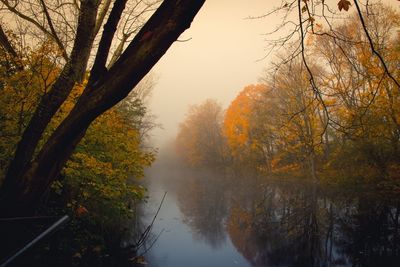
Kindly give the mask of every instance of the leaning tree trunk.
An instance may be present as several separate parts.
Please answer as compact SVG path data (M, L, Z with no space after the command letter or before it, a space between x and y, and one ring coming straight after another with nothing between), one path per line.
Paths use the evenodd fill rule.
M98 76L98 80L89 82L82 95L71 112L50 137L34 160L29 163L27 167L22 170L21 174L15 177L7 177L8 181L3 186L0 198L0 213L4 216L29 214L34 210L43 194L58 175L93 120L127 96L132 89L150 70L185 29L189 28L193 18L206 0L165 0L143 27L121 56L109 70L104 69L104 73Z

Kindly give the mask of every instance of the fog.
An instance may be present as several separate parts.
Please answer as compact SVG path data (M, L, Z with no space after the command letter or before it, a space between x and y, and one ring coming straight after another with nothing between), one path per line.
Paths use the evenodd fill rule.
M147 172L145 181L150 201L145 206L144 222L150 223L161 201L162 207L152 230L157 242L145 257L150 266L343 266L398 266L399 242L390 237L398 235L398 216L394 219L392 212L399 214L399 204L393 201L397 197L372 194L368 191L362 192L319 187L315 184L290 180L273 181L257 175L243 166L231 169L223 167L214 169L203 166L193 171L179 162L171 141L175 138L179 124L184 118L189 106L200 103L209 98L217 99L225 108L247 84L255 84L272 58L265 58L267 45L264 33L270 32L281 20L278 16L259 19L245 19L251 16L259 16L267 13L281 1L208 0L194 21L191 28L180 37L181 42L176 42L156 66L153 71L158 77L150 108L152 113L158 117L157 122L163 124L163 129L156 129L153 133L153 145L160 148L157 160ZM164 192L168 192L164 202L161 200ZM339 0L331 0L335 6Z
M175 137L178 127L190 105L197 104L208 98L216 99L226 108L239 92L248 84L256 83L263 69L267 65L267 60L262 60L266 54L266 45L264 33L271 31L281 19L272 16L267 19L247 19L251 16L257 16L267 13L276 5L280 4L280 1L253 0L249 2L244 0L208 0L194 20L190 28L180 38L181 42L176 42L167 52L153 70L158 78L157 84L154 89L150 108L151 112L157 116L157 122L163 124L163 129L158 129L153 132L153 141L155 146L160 146L166 141Z
M338 190L334 188L317 189L311 184L298 182L270 181L249 174L241 175L224 175L219 171L201 168L195 171L170 165L175 161L170 159L169 164L164 157L148 174L151 182L148 186L150 198L144 209L146 212L142 218L147 226L152 220L165 192L168 192L152 229L155 244L146 255L146 260L150 266L172 267L176 266L211 267L254 266L398 266L400 246L398 238L398 216L400 209L396 196L386 194L373 194L369 191L345 190Z
M216 99L226 108L239 92L247 85L257 83L263 71L271 60L271 57L266 57L268 52L266 39L271 37L264 34L272 31L282 20L281 15L272 15L265 18L255 19L248 19L266 14L282 3L281 1L249 0L208 0L195 18L191 26L167 52L153 69L158 79L150 106L150 110L158 118L157 122L163 125L163 129L153 131L152 144L159 147L166 141L173 139L176 135L179 123L182 121L189 106L200 103L208 98ZM398 6L400 2L392 0L383 0L384 3ZM329 0L328 4L333 7L337 5L338 0ZM346 16L355 10L351 7L349 13L341 13Z

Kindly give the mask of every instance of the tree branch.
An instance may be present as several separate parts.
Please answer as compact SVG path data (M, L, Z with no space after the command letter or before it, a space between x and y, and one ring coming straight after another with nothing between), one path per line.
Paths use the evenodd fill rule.
M2 25L0 25L0 43L7 52L13 56L11 57L17 58L15 57L19 57L18 56L17 52L16 52L8 38L3 29Z
M36 206L42 195L52 182L59 174L93 120L127 96L129 93L165 53L182 32L190 27L191 22L206 0L164 0L160 6L139 32L122 55L106 74L99 78L98 82L92 85L94 89L86 88L71 111L64 120L51 135L33 161L23 166L22 170L17 169L17 177L9 171L1 189L3 194L0 203L7 204L13 202L14 212L24 213L29 211ZM93 7L93 3L89 6L90 22L90 33L92 33L95 25L97 7ZM84 6L91 0L81 1L81 14L85 12ZM74 47L79 51L79 43L75 43ZM5 211L11 212L4 206Z
M372 53L378 58L385 72L391 80L395 83L399 90L400 90L400 84L394 77L389 70L387 66L385 61L381 55L375 48L373 41L370 35L368 30L363 16L357 0L354 0L354 4L355 4L360 21L362 25L362 27L368 40Z
M111 0L106 0L106 2L102 5L96 21L95 28L95 35L97 35L100 29L106 15L111 3Z
M327 122L324 126L324 127L323 131L321 135L323 135L326 131L328 127L329 117L329 113L321 94L321 93L317 86L315 81L314 76L310 68L306 59L305 52L304 39L305 41L305 35L303 27L302 15L301 6L301 1L303 0L298 0L298 10L299 22L301 38L300 37L301 47L301 54L304 65L309 75L309 78L310 84L314 92L315 96L318 100L322 106L326 117L327 118Z
M68 58L65 53L65 55L64 56L65 49L60 40L57 41L58 38L57 35L53 35L53 33L48 31L45 27L38 22L32 18L22 13L16 9L16 6L11 6L8 1L4 0L0 0L6 7L7 9L19 17L33 24L34 25L41 31L55 41L63 53L63 57L67 60L68 60ZM49 26L51 22L51 20L50 19L49 22Z
M102 75L107 72L106 65L107 60L111 44L115 34L119 22L123 11L128 0L115 0L113 7L106 23L104 27L103 33L100 41L95 60L94 64L91 71L89 80L88 84L94 82Z
M43 10L44 13L46 17L48 24L50 28L51 34L52 37L59 47L63 55L63 57L66 61L68 60L68 56L65 48L63 44L59 38L57 33L54 27L51 17L49 13L45 2L43 1L45 0L40 0Z

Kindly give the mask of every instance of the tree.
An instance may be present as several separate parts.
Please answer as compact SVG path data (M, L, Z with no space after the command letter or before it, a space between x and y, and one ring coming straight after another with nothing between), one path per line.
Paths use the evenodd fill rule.
M67 214L71 217L71 231L62 237L64 243L64 238L74 243L68 250L73 254L85 247L95 244L104 248L109 248L119 243L121 236L126 233L125 226L135 213L134 205L144 198L144 188L138 185L137 181L144 176L144 168L152 163L154 158L152 150L143 146L145 139L141 133L143 129L142 122L147 110L142 103L143 96L131 94L116 106L104 113L93 122L63 169L43 196L39 208L40 212L50 215ZM5 82L0 95L0 121L1 125L0 136L0 172L3 174L24 126L29 120L47 84L57 76L57 68L52 68L54 46L47 44L36 50L32 50L26 59L25 70L3 78ZM67 99L54 116L43 136L48 136L69 113L84 89L84 85L76 85ZM143 89L150 90L149 84L140 83L137 89ZM74 242L68 237L73 236ZM69 254L66 249L63 253Z
M1 73L2 86L1 90L0 105L1 140L0 144L2 152L0 156L0 181L4 178L7 166L14 153L15 146L35 109L38 102L52 84L59 74L59 69L55 63L59 57L55 52L55 46L50 42L44 42L38 48L27 51L25 57L19 62L24 64L24 69L17 69L13 58L8 57L3 49L1 55L3 70Z
M319 150L320 140L324 130L318 112L320 108L319 102L316 100L307 78L305 67L301 61L294 61L280 69L271 82L274 86L275 93L278 100L277 109L279 116L276 122L277 126L276 133L279 136L280 150L276 158L276 162L282 161L286 165L294 164L305 169L308 174L316 181L316 158Z
M61 170L90 125L96 118L127 96L132 89L149 71L185 29L189 27L194 17L206 0L187 1L168 0L162 2L154 13L137 33L133 39L112 66L107 69L106 65L112 42L126 4L128 0L116 0L108 15L99 43L93 64L89 72L89 79L82 94L68 115L40 147L40 141L46 128L56 112L69 95L75 83L82 81L85 74L97 32L96 26L99 22L100 15L105 2L94 0L86 0L81 2L76 10L76 27L67 23L62 25L72 28L73 38L73 45L68 40L69 48L64 46L53 22L48 6L45 1L40 1L46 27L38 23L33 18L27 17L18 9L18 1L16 6L12 6L10 1L1 1L7 9L38 28L58 44L65 62L49 91L44 94L36 110L24 131L13 158L10 164L1 189L1 204L2 215L30 213L52 181L58 176ZM77 4L67 2L67 7Z
M386 70L382 68L379 59L375 57L368 44L369 40L362 32L362 26L358 21L358 17L352 15L347 22L336 26L335 31L342 36L342 40L335 40L326 36L318 36L310 43L313 50L313 55L324 67L324 81L319 86L323 94L326 103L331 102L328 106L329 114L329 123L333 132L335 155L332 159L336 167L352 169L355 163L362 164L377 170L381 178L388 176L388 170L393 163L398 162L399 130L399 90L387 71L397 80L399 76L397 71L399 51L395 48L398 42L398 35L396 31L400 26L400 20L399 13L389 6L377 5L374 12L365 17L365 24L368 28L373 45L385 59Z
M224 132L232 155L235 160L240 163L244 163L271 171L271 163L274 151L275 140L272 128L273 126L273 120L274 100L271 94L271 90L266 85L261 84L257 85L250 85L244 88L232 102L226 112L224 119Z
M342 170L343 168L333 164L337 159L353 170L354 159L363 164L364 168L377 170L382 177L388 177L387 169L396 164L398 157L398 112L397 107L399 87L398 81L396 41L398 37L399 19L398 12L390 7L371 1L362 4L358 1L337 1L339 11L355 10L354 14L348 16L345 22L338 23L334 20L342 18L328 1L301 1L284 2L274 12L285 12L285 19L278 29L293 26L289 34L271 43L274 47L284 46L287 52L273 63L269 76L277 78L267 82L268 86L274 88L281 105L280 111L281 115L287 112L286 116L278 116L275 125L282 125L281 129L275 128L281 147L276 148L282 153L276 153L275 162L284 166L291 162L309 162L311 173L315 173L315 158L320 158L319 163L325 162L327 167L334 165Z
M176 140L177 153L191 166L195 167L199 166L214 167L221 165L224 161L225 142L222 133L222 127L223 111L221 106L214 100L209 99L201 104L192 106L189 110L184 121L180 125L178 134Z

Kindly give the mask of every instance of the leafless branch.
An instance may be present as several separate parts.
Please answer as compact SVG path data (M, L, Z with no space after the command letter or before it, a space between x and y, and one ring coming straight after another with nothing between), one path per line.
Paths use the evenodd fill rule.
M91 71L91 75L89 79L89 83L95 82L98 77L106 72L106 64L111 45L113 39L119 22L123 11L128 0L115 0L114 4L110 14L104 27L104 29L99 45L96 55L95 61Z
M353 1L356 7L358 15L364 31L367 38L373 54L378 58L384 70L388 76L396 85L399 90L400 90L400 84L391 73L388 68L385 61L382 56L375 48L374 42L373 41L368 30L365 22L364 17L360 8L357 0Z
M303 27L302 15L301 4L301 0L298 0L298 10L299 20L301 39L300 38L301 46L301 54L303 62L304 65L309 75L309 81L312 88L314 92L315 96L320 102L323 108L326 117L329 118L329 115L327 107L318 87L315 81L313 73L310 68L307 61L305 54L305 45L304 47L305 33ZM328 125L328 123L327 122L325 126L324 124L324 131L323 129L322 135L324 134L327 129Z
M43 1L45 0L40 0L43 10L44 13L46 17L51 32L51 36L55 41L59 47L62 52L63 56L66 61L68 60L68 56L64 46L60 39L59 38L57 33L55 29L51 18L49 13L45 2Z

